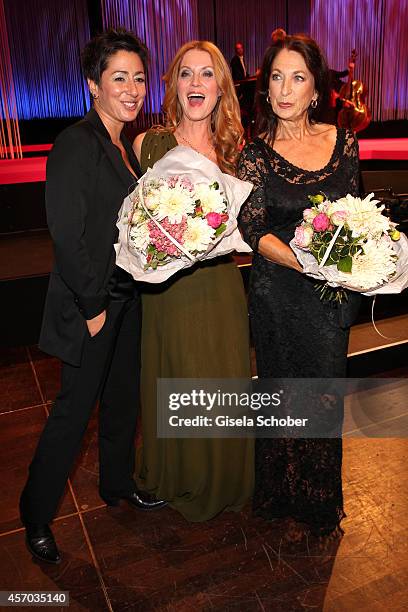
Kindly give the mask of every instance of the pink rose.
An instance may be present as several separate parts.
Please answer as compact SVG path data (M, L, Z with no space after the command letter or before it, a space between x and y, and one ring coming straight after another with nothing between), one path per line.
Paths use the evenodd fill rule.
M314 228L317 232L323 232L327 230L329 226L330 222L329 217L324 213L320 213L312 220L312 224Z
M307 248L312 241L314 231L311 225L307 224L298 226L295 230L295 242L298 247L303 248Z
M211 212L206 215L206 218L208 225L214 229L216 229L221 225L222 221L222 219L221 214L215 212Z
M346 211L342 210L336 210L331 216L331 221L334 225L338 226L344 224L348 216Z
M316 209L312 208L308 208L303 211L303 219L307 222L311 223L313 219L317 216L318 212Z

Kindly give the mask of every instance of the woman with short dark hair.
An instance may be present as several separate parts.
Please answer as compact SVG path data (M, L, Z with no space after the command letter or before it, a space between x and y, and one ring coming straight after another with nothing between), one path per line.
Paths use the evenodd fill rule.
M50 413L30 467L30 474L20 500L21 518L25 527L29 551L42 562L59 563L61 558L49 525L54 516L95 404L99 398L99 489L101 497L111 506L124 499L137 508L149 509L163 505L137 490L133 477L134 441L139 393L140 347L140 296L131 276L115 265L114 244L117 238L116 220L122 201L142 173L130 144L122 133L125 122L134 120L142 106L146 93L145 80L147 48L136 36L124 30L110 30L90 41L83 52L84 71L93 101L93 107L84 119L63 131L57 138L48 160L47 169L46 200L47 220L55 251L55 263L50 279L40 339L40 348L62 360L61 390Z
M288 36L279 31L266 51L260 74L257 98L259 136L243 148L237 177L254 183L254 189L241 211L241 227L245 238L254 251L249 297L250 318L256 352L257 369L259 378L345 377L349 329L359 298L350 293L347 304L340 305L321 300L313 279L302 274L302 269L289 245L296 227L302 219L303 210L309 206L308 196L323 192L331 201L350 193L357 196L359 183L358 148L354 133L320 122L320 114L328 102L328 74L326 61L316 42L305 35ZM254 499L254 511L265 518L289 517L309 526L313 533L326 534L336 529L344 516L341 480L342 439L258 439L256 446L256 481Z
M124 51L137 54L142 62L145 74L147 73L149 52L147 48L143 42L132 33L122 28L108 30L97 36L87 43L81 54L81 60L82 70L85 78L99 84L102 73L106 70L110 57L120 51Z

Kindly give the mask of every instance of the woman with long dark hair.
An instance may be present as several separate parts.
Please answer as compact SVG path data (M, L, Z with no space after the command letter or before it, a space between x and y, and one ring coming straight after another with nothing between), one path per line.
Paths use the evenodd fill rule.
M257 369L259 378L320 378L345 377L349 327L356 304L356 297L350 294L348 303L340 305L321 300L313 279L302 274L302 269L289 245L296 227L302 219L303 210L309 206L308 196L323 192L331 201L350 193L357 196L359 183L358 146L353 133L321 122L320 116L328 101L328 71L326 61L316 42L304 35L288 36L282 31L275 35L265 54L260 74L257 98L258 108L258 137L244 147L239 163L238 177L253 183L255 187L241 212L241 230L254 252L249 297L250 318L256 352ZM256 479L254 499L255 513L266 518L289 517L309 526L314 533L323 534L336 530L344 516L341 479L342 439L286 439L258 439L256 445Z

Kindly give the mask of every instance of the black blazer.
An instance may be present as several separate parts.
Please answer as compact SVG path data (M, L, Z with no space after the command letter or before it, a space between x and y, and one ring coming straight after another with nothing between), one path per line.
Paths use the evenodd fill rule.
M123 200L137 181L124 164L120 151L111 141L109 134L95 110L91 109L84 119L64 130L56 140L47 162L46 202L47 220L54 246L55 264L51 273L45 307L39 345L41 349L75 366L80 366L84 338L87 333L86 319L91 319L104 310L109 302L108 285L115 267L115 255L113 245L116 241L118 232L116 226L118 212ZM130 163L137 176L141 176L140 167L128 140L122 135L121 140L127 152Z
M246 78L247 78L248 74L244 69L241 62L240 57L236 55L235 54L230 63L232 76L232 77L234 81L242 80Z

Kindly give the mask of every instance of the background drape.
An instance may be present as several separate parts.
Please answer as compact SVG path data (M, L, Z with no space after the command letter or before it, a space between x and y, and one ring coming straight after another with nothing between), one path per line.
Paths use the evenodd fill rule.
M372 120L408 119L408 0L322 0L311 0L310 28L311 34L318 42L326 53L330 67L339 70L347 69L348 59L351 51L354 47L358 53L355 70L355 77L365 83L368 88L367 103L372 112Z
M256 70L260 65L265 50L269 43L271 32L278 27L286 28L286 0L276 0L269 2L262 0L249 0L245 2L235 2L231 0L217 0L215 4L216 8L216 35L217 43L229 63L235 52L234 47L236 41L242 41L245 51L244 55L247 69L250 75L254 75Z
M100 20L100 28L121 25L135 31L149 46L152 56L145 109L147 115L138 117L137 125L143 126L159 120L164 89L162 76L179 46L194 38L209 39L219 45L228 62L234 53L234 43L239 39L244 43L247 68L252 75L260 64L273 28L283 27L290 33L308 31L326 51L331 68L346 69L351 48L357 48L356 76L368 86L368 104L372 111L373 121L408 118L408 0L251 0L244 2L225 0L4 0L4 4L16 101L16 114L22 119L72 117L81 117L89 107L88 91L80 70L80 50L89 38L89 10L94 22Z
M20 119L56 117L82 116L89 106L89 93L80 69L80 51L89 37L89 27L86 0L4 0L11 59L15 88L17 112Z

